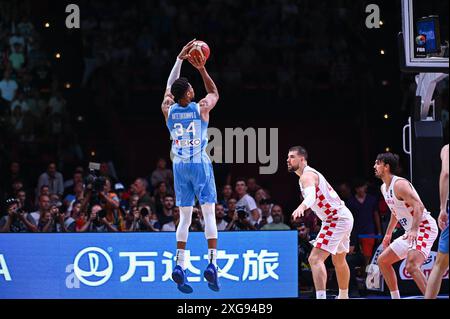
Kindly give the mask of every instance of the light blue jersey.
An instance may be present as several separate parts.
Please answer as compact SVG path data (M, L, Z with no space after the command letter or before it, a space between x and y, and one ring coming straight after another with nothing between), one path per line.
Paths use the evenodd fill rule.
M202 120L198 103L192 102L185 107L175 104L170 107L169 111L167 124L172 140L172 153L175 158L200 163L202 157L202 153L205 153L208 141L208 136L207 131L208 127L208 123Z
M173 158L174 183L176 196L176 205L182 207L188 207L195 205L195 197L197 197L201 205L208 203L216 203L217 199L215 182L213 170L211 162L206 152L206 148L208 143L208 123L202 120L198 103L192 102L185 107L183 107L178 104L173 104L169 110L167 124L172 141L172 146L171 150Z

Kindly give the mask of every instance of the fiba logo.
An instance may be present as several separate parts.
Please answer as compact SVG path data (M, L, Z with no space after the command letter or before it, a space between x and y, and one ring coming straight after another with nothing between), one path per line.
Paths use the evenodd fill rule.
M420 35L416 37L416 44L419 46L424 46L426 43L426 36L424 35Z
M113 264L111 259L109 255L103 250L97 247L89 247L80 251L75 258L74 263L74 272L76 276L83 284L94 287L99 286L103 284L108 281L112 274L113 270ZM88 270L80 266L80 262L84 266L88 263ZM101 268L100 266L105 264L106 261L106 267ZM98 279L91 279L91 277L95 277Z

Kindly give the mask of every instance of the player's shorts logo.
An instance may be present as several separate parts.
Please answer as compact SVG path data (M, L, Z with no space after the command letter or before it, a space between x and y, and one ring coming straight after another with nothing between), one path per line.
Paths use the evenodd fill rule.
M113 264L110 256L103 250L97 247L88 247L79 252L75 258L74 263L74 272L76 276L80 281L86 285L91 286L99 286L105 283L111 277L113 269ZM89 267L86 270L86 265ZM84 267L80 267L81 264Z

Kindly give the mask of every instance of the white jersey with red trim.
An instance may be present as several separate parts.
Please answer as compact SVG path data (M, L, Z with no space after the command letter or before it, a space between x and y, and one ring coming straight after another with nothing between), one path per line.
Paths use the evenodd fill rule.
M306 166L303 171L303 173L308 172L312 172L318 175L318 185L316 185L316 199L315 203L310 207L322 221L326 221L332 217L334 218L345 217L352 217L347 215L349 210L342 210L345 206L344 202L340 198L334 189L330 185L321 173L314 169L308 166ZM304 190L302 185L300 181L299 181L301 192L303 197L305 197Z
M414 211L413 207L409 206L406 202L398 199L395 194L394 190L394 186L397 181L403 179L407 181L406 179L397 176L393 176L388 190L387 191L385 182L381 187L381 191L384 197L385 201L389 208L391 212L406 231L410 230L413 223L413 217ZM423 214L422 216L421 225L425 224L425 225L434 220L428 211L424 208ZM420 200L420 197L415 189L412 184L408 181L413 191Z

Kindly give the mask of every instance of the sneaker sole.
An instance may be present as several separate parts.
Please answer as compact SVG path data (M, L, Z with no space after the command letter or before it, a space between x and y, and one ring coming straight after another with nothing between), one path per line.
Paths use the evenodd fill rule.
M204 276L206 280L210 283L214 284L215 282L215 277L213 272L208 270L205 270L204 272Z
M172 276L173 281L179 285L182 285L184 282L183 277L182 275L177 273L173 273Z

